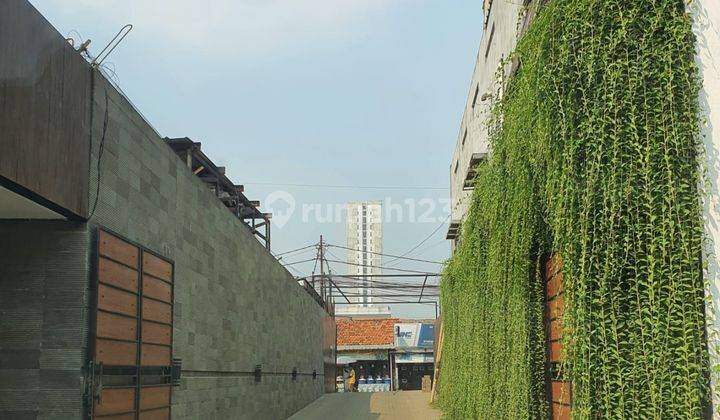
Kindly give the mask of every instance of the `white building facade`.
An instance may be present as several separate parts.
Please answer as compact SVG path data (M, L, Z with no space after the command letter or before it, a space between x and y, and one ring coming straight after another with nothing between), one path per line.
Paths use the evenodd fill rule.
M346 236L347 240L347 258L348 272L352 274L359 287L345 289L349 295L348 299L357 305L349 305L337 310L336 315L357 316L371 316L390 317L389 307L380 305L383 300L374 296L374 289L371 287L382 273L382 243L383 239L382 220L383 211L381 201L348 202L347 211Z
M450 167L451 207L451 222L446 238L453 241L453 249L459 239L461 225L469 208L469 199L471 195L475 168L478 163L487 158L489 153L488 128L491 107L495 99L501 95L501 77L506 78L512 70L512 64L506 61L515 48L518 39L531 17L528 13L531 8L524 7L521 1L484 0L484 31L480 44L468 95Z
M706 189L704 199L704 212L705 228L708 240L704 255L708 288L707 293L710 304L707 311L709 344L708 346L711 354L711 365L720 366L720 343L718 332L720 332L720 262L720 199L720 2L716 0L686 1L688 11L693 19L693 29L696 36L696 59L702 83L699 100L703 120L701 129L705 148ZM713 404L715 419L720 417L718 410L720 403L720 378L717 370L712 370Z

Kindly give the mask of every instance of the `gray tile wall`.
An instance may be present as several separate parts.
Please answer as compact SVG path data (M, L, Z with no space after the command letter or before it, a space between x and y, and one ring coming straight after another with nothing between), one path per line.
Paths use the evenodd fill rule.
M154 131L115 90L99 77L95 93L90 189L90 208L92 212L99 175L100 192L91 223L106 227L175 261L175 305L174 356L182 359L184 372L181 387L174 390L173 418L224 418L282 419L323 394L323 340L322 319L325 313L295 282L292 277L253 236L250 232L179 159ZM265 376L258 385L247 375L260 363L264 372L290 373L296 367L300 373L310 374L317 370L317 380L303 374L294 383L289 376ZM108 99L108 121L99 173L97 165L105 113L106 94Z
M86 356L88 313L88 263L89 237L85 224L51 221L15 221L1 220L0 225L0 325L0 419L81 419L83 390L82 369Z

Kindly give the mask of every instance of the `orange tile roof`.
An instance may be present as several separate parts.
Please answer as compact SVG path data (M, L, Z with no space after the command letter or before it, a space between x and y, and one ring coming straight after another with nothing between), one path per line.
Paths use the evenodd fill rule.
M336 321L337 327L337 346L361 346L384 345L390 345L394 344L394 325L401 320L394 318L384 319L363 319L355 320L339 319Z

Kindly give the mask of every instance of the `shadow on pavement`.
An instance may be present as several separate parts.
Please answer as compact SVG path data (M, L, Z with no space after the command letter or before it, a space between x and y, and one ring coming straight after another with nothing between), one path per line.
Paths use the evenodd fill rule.
M292 416L289 420L373 420L378 419L381 415L371 413L371 403L372 393L333 393L324 395Z

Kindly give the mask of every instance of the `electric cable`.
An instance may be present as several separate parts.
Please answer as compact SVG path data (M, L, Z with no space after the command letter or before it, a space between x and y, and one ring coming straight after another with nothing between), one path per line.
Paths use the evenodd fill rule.
M408 190L442 190L446 191L449 187L429 186L373 186L351 185L337 185L315 184L282 183L251 182L244 182L245 185L281 186L298 187L325 188L344 188L367 189L385 189Z
M313 261L315 259L308 259L306 260L296 261L288 263L282 264L284 266L289 266L302 263L307 262Z
M292 253L298 251L314 247L316 247L319 245L316 243L314 244L313 244L302 247L288 251L287 251L280 253L274 255L277 257L281 256L283 255Z
M410 270L395 268L388 267L384 266L371 265L365 264L361 264L346 262L338 260L327 260L329 261L336 262L342 264L362 267L375 268L394 271L411 273L426 274L434 274L436 273L423 272L425 271Z
M432 231L426 238L421 241L407 252L401 255L401 257L404 257L411 253L422 245L440 230L440 228L444 226L451 216L452 215L448 215L435 230ZM398 260L400 258L396 258L392 260L385 263L386 265Z
M385 256L397 259L402 259L412 261L429 263L442 265L444 263L436 261L426 260L413 258L382 253L377 252L365 251L353 248L337 245L329 244L326 246L330 247L339 248L353 251L362 252L376 255Z
M99 199L101 180L101 165L105 141L109 120L109 102L107 89L104 89L105 97L105 114L104 116L102 133L99 145L96 167L97 169L97 176L96 191L92 208L89 214L88 219L92 218L96 210ZM94 82L94 72L91 68L93 80ZM92 134L92 120L90 128Z

